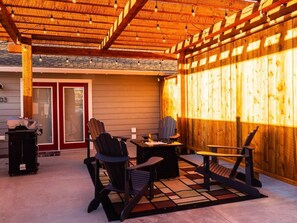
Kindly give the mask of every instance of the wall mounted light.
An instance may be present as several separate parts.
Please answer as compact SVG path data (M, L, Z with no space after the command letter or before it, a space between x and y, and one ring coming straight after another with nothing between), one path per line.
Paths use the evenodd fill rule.
M156 4L154 10L156 12L158 12L157 0L156 0Z

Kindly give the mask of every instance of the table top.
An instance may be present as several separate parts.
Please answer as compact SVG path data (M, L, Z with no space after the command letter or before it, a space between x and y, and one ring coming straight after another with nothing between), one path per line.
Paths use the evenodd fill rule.
M143 140L130 140L130 142L136 145L144 148L147 147L171 147L182 146L183 144L179 142L173 141L175 142L167 143L159 141L148 142Z

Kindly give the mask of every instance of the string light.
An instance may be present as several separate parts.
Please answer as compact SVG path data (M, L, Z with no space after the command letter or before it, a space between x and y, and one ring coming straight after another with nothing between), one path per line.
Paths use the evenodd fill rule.
M156 0L156 4L154 10L156 12L158 12L157 0Z
M164 44L166 41L165 37L164 36L162 40Z
M114 8L117 9L118 7L117 0L115 0L114 4Z
M51 21L54 21L54 18L52 14L50 16Z
M14 17L15 16L14 11L13 9L11 12L11 17Z
M160 25L158 23L156 27L159 31L160 29Z
M17 33L17 35L16 44L19 45L20 43L19 38Z
M225 19L229 18L228 17L228 14L226 10L225 11Z
M80 36L80 32L78 30L77 32L77 36Z
M92 18L90 16L89 23L90 24L92 24Z
M47 32L45 28L44 26L43 33L46 34Z
M67 59L66 57L66 63L70 62L69 61L68 57Z
M42 61L42 57L40 55L39 60L41 63Z
M116 66L118 63L117 59L115 62Z
M93 60L91 58L89 62L91 65L93 62Z
M138 59L138 65L140 65L140 61Z
M192 5L192 9L191 13L194 18L195 14L194 7Z
M136 34L136 40L139 40L138 34Z

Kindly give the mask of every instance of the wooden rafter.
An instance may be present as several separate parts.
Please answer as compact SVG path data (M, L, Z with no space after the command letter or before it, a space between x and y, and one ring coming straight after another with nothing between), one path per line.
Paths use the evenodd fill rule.
M177 58L175 54L157 53L149 52L129 51L109 50L105 50L81 48L46 47L44 46L32 46L32 53L35 54L53 55L76 56L80 56L101 57L124 58L136 58L151 59L176 60ZM11 53L21 53L21 46L17 45L10 45L12 44L8 45L8 52Z
M262 13L266 13L286 3L292 1L290 0L278 0L267 6L262 7L262 5L258 4L257 4L256 8L257 10L242 18L240 14L243 12L241 11L235 14L236 18L240 18L234 22L229 25L219 27L221 28L213 31L213 26L206 30L204 30L198 34L189 38L189 39L184 40L178 44L166 51L168 53L179 53L192 47L198 44L203 43L204 40L208 40L227 31L232 29L253 19L261 15L259 14Z
M109 29L108 36L105 37L101 44L101 49L106 50L107 50L128 25L131 21L142 8L148 0L129 0L125 6L124 9L114 23L113 26Z
M19 31L11 17L7 9L2 0L0 0L0 21L3 27L6 31L12 40L16 43L17 43L19 36Z

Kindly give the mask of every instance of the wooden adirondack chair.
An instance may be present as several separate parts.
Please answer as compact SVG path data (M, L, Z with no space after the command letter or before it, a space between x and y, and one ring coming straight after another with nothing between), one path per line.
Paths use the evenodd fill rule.
M95 119L96 118L91 118L87 124L89 131L89 136L87 139L88 143L87 150L87 157L84 161L88 169L88 171L93 182L94 184L95 182L95 175L94 177L95 171L94 167L95 163L95 157L91 157L90 152L90 143L93 142L94 148L97 150L95 151L99 151L99 149L97 143L95 142L97 137L102 133L106 132L105 131L105 128L104 123L99 120Z
M95 176L94 178L95 170L94 168L95 164L95 157L91 157L90 154L90 142L92 142L97 152L99 152L100 149L98 143L97 145L96 139L100 134L106 132L104 123L99 120L95 119L96 118L91 118L89 122L87 124L89 131L88 143L87 152L87 157L84 161L84 162L87 166L89 173L94 184L95 182ZM119 136L115 136L113 137L118 138L124 141L127 141L128 139L127 137Z
M209 145L210 151L200 151L196 154L203 156L203 165L197 167L196 171L199 173L204 175L204 185L209 191L210 187L210 178L211 178L238 190L249 194L257 197L262 195L259 192L255 187L261 187L262 185L260 181L254 177L253 164L253 148L249 147L259 127L257 126L254 130L249 133L242 147L221 146L217 145ZM220 156L225 158L230 157L236 158L236 161L232 169L226 167L219 164L218 159ZM237 150L237 154L217 153L219 148L234 150ZM238 170L239 166L243 159L245 160L245 173L239 172Z
M160 157L152 157L145 163L135 166L129 166L129 159L126 144L123 140L119 140L106 133L102 133L96 140L100 150L96 155L97 163L95 182L95 197L88 206L88 213L96 209L101 202L109 219L114 217L117 215L110 202L108 195L111 191L125 194L124 199L124 206L119 218L122 221L127 218L130 212L144 195L147 194L148 188L150 188L149 193L149 198L152 198L153 194L153 189L154 169L155 165L161 162L164 159ZM102 162L108 174L110 181L109 185L103 186L99 178L99 166L98 161ZM141 168L147 168L150 167L150 171L138 170Z
M145 139L150 139L160 141L167 141L171 140L174 141L178 140L178 139L180 135L179 133L176 133L176 122L172 117L168 116L165 117L159 121L159 124L158 133L154 133L150 134L153 136L146 135L142 137Z

